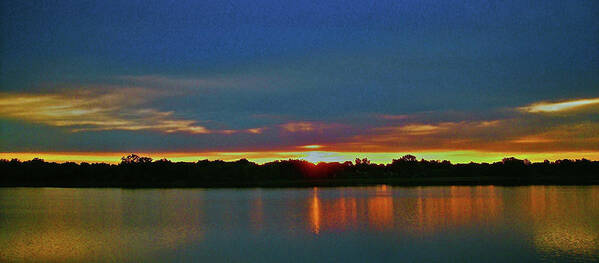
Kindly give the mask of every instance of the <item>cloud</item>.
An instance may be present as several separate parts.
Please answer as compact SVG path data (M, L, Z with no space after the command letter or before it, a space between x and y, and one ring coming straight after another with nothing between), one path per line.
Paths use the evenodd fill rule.
M334 122L312 121L301 121L297 122L289 122L275 126L282 132L281 134L289 140L298 139L302 138L311 140L318 139L319 141L324 140L334 140L338 138L344 138L344 135L347 131L352 129L351 126L353 123L342 124Z
M137 131L153 131L162 133L211 134L204 136L209 140L197 140L192 143L185 142L184 147L168 145L164 147L179 147L173 149L224 151L310 151L361 152L409 152L442 151L517 152L539 153L544 152L554 152L599 151L599 121L593 114L523 114L511 110L480 112L422 112L400 115L373 115L368 117L344 118L328 121L289 121L297 117L269 115L259 115L267 119L267 123L257 123L259 127L245 127L237 129L227 129L227 122L216 129L205 127L201 121L183 117L176 112L158 109L154 103L159 100L172 95L169 90L153 88L115 86L107 88L90 88L63 90L50 93L14 93L0 92L0 118L13 119L61 127L73 132L120 130ZM588 100L580 105L593 105ZM172 141L177 142L180 138L173 136ZM536 103L520 109L542 104ZM232 123L236 120L225 119Z
M564 118L516 116L512 116L501 120L456 121L433 122L423 123L410 118L410 122L406 122L389 126L382 126L370 128L363 131L358 135L349 137L340 142L328 144L328 149L344 152L411 152L434 151L473 151L496 152L532 152L599 151L599 123L591 120L582 120L575 118Z
M74 132L112 130L150 130L168 133L181 132L195 134L211 133L208 129L199 125L193 120L187 120L174 117L174 111L161 111L143 106L143 104L159 96L159 92L150 89L136 88L121 88L119 89L90 89L41 94L23 93L0 93L0 117L44 124L52 126L67 127Z
M536 135L530 135L528 136L524 136L513 140L510 142L515 143L533 144L540 143L550 143L555 141L554 139L548 138L542 136Z
M560 112L572 110L588 106L595 105L599 104L599 98L591 98L587 99L582 99L565 101L557 102L542 102L534 103L530 105L523 107L517 108L521 111L531 113L541 113Z
M397 130L406 134L413 135L424 135L436 133L446 128L445 126L451 123L447 123L443 124L436 125L424 124L412 124L401 127L398 127Z
M339 143L331 147L343 149L343 151L360 151L389 152L398 151L402 152L409 151L432 150L454 150L470 144L472 140L482 136L483 130L487 129L483 121L474 121L470 122L462 121L460 122L420 123L419 122L405 123L393 126L377 127L366 130L361 134L350 138L345 142Z
M240 133L256 134L260 134L264 132L267 128L249 128L251 129L239 130L233 130L229 129L225 130L219 130L213 132L215 133L224 134L228 135Z
M255 134L259 134L263 133L266 128L253 128L245 130L247 133Z
M290 122L292 123L287 123L280 125L282 126L280 127L289 132L308 132L313 131L316 127L317 126L313 123L309 122Z
M519 112L532 113L566 112L570 114L520 114L517 112L498 109L481 112L421 112L398 115L375 115L377 121L371 127L366 127L357 134L327 145L328 149L344 152L411 152L434 151L465 151L531 153L554 152L599 151L599 122L594 114L571 114L594 111L599 103L599 97L550 103L551 102L540 102L518 108Z

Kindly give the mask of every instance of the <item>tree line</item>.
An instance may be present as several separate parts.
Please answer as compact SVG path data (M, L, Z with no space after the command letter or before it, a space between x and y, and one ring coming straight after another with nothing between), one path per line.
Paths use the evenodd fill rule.
M599 161L592 161L585 159L532 162L511 157L492 163L480 163L454 164L449 161L427 160L418 160L414 155L406 155L387 164L373 164L366 158L343 162L322 162L314 164L304 160L282 160L259 164L243 159L228 162L220 160L200 160L196 162L172 162L166 159L155 160L151 158L132 154L122 158L119 164L75 162L56 163L37 158L26 161L0 159L0 186L106 187L232 187L329 186L389 184L394 185L503 184L599 184Z

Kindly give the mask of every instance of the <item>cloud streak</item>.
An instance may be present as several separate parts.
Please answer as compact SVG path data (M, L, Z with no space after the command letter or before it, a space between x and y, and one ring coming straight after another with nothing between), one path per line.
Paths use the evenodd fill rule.
M544 102L534 103L530 105L523 107L519 108L520 111L531 113L543 113L560 112L572 110L588 106L595 105L599 105L599 98L591 98L587 99L583 99L573 100L558 102Z
M161 111L143 106L143 104L160 95L157 91L143 88L120 88L118 89L91 89L61 92L50 94L16 93L0 93L0 117L69 128L72 132L118 130L150 130L168 133L181 132L195 134L204 134L212 132L205 127L198 125L196 121L176 118L173 111Z
M328 145L328 149L343 152L411 152L434 151L471 151L494 152L531 152L599 151L599 123L595 121L576 118L563 118L548 116L513 115L497 120L453 121L435 121L423 122L415 117L401 118L400 123L385 123L381 126L369 128L356 135L339 142Z
M340 125L336 124L319 122L303 121L299 121L297 122L290 122L279 125L281 129L287 132L294 133L303 133L316 132L321 133L326 130L338 127Z
M375 114L368 119L304 120L294 117L255 122L253 127L227 128L236 124L234 119L218 128L209 128L200 121L183 117L174 111L160 110L154 104L169 96L180 96L180 94L168 94L164 89L114 86L101 88L70 89L51 93L12 93L0 92L0 118L18 120L63 128L72 132L107 131L119 130L132 131L152 131L160 133L161 140L165 138L162 134L190 134L206 136L177 146L153 144L176 151L237 151L241 152L288 151L356 152L377 153L443 151L511 152L544 153L554 152L599 151L599 123L595 117L588 114L528 114L546 110L567 111L596 104L595 99L590 99L552 103L541 102L514 109L528 109L525 113L513 110L498 112L492 110L480 113L464 112L421 112L399 115L385 115ZM118 151L123 149L117 142L111 149ZM171 142L190 138L173 136ZM216 119L224 122L228 119Z

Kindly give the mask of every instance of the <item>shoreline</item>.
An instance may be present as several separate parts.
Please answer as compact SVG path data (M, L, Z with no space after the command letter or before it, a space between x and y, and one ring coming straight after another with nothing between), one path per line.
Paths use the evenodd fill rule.
M19 187L40 188L110 188L133 189L154 189L199 188L207 189L216 188L300 188L323 187L351 187L384 185L391 186L408 187L431 186L527 186L535 185L574 186L582 186L599 185L599 178L584 178L568 179L552 177L526 178L495 178L473 177L431 177L429 178L383 178L327 179L285 180L267 180L251 182L235 182L229 181L201 182L141 183L137 184L101 183L29 183L25 182L4 184L0 185L0 188L15 188Z
M579 160L560 160L552 162L533 163L511 157L492 164L485 163L453 164L448 161L438 161L416 160L414 156L407 155L388 164L372 164L366 159L342 163L335 162L314 164L303 160L283 160L260 165L244 159L232 162L200 160L194 163L180 162L174 163L167 160L153 161L149 158L132 155L123 158L123 162L118 165L99 163L91 164L59 163L49 163L39 159L23 162L16 160L0 160L0 187L74 187L97 188L178 188L284 188L366 186L380 185L401 186L470 185L599 185L599 161Z

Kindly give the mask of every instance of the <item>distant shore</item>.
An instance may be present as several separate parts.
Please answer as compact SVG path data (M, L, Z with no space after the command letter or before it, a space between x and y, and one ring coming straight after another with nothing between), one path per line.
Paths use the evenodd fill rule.
M512 178L469 178L465 177L449 178L446 177L442 178L429 177L431 178L400 178L378 179L323 179L301 180L281 180L265 181L243 182L229 182L223 181L217 182L195 183L180 182L164 183L158 183L154 184L150 183L130 184L108 183L29 183L25 182L2 184L0 187L30 187L81 188L126 188L130 189L155 188L300 188L323 187L341 187L372 186L381 185L411 187L422 186L484 186L488 185L501 186L555 185L599 185L599 179L594 178L575 180L551 177L539 178L532 180L520 180Z
M560 160L553 162L530 163L526 160L507 158L495 163L452 164L447 161L438 161L416 160L414 156L406 155L388 164L374 164L365 159L358 159L354 162L313 164L302 160L288 160L271 162L260 165L243 159L232 162L202 160L197 162L172 162L165 160L154 161L150 158L133 155L122 157L122 161L119 165L100 163L49 163L37 158L29 161L9 160L0 160L0 187L92 187L103 188L107 187L124 188L226 188L267 187L329 187L387 185L398 186L471 185L502 185L507 186L530 185L599 185L599 161L579 160Z

